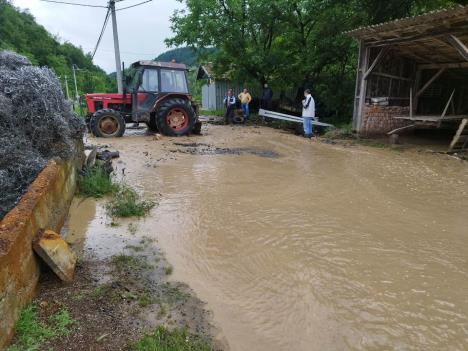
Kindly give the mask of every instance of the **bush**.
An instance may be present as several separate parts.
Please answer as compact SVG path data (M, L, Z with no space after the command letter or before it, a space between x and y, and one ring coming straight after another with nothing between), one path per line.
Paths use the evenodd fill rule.
M155 203L151 201L141 200L140 196L135 190L124 184L120 184L117 191L115 193L113 198L107 206L108 214L114 217L140 217L144 216L154 207Z
M138 351L211 351L212 349L207 342L198 337L188 335L188 333L184 330L177 329L173 331L169 331L164 327L160 326L154 333L145 336L134 346L133 350Z
M100 198L106 195L113 194L118 190L119 186L114 183L109 173L105 169L102 163L96 163L95 166L87 170L84 174L79 176L78 181L78 190L81 195L88 197Z

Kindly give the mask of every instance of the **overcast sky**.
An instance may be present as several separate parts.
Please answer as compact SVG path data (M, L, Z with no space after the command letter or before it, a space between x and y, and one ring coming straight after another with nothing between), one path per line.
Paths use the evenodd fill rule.
M143 5L117 12L117 20L121 54L121 58L127 65L140 59L150 59L167 50L164 39L172 35L170 27L170 17L176 9L184 8L182 4L175 0L155 0ZM68 41L83 48L85 52L92 51L97 41L106 13L106 9L100 8L83 7L43 2L39 0L12 0L13 4L20 8L29 10L39 24L43 25L49 32L60 37L62 41ZM98 50L94 58L94 62L108 72L115 71L115 64L112 35L112 27L110 19L107 28ZM69 2L99 5L106 5L108 0L63 0ZM144 0L124 0L117 4L117 8L121 8L142 2Z

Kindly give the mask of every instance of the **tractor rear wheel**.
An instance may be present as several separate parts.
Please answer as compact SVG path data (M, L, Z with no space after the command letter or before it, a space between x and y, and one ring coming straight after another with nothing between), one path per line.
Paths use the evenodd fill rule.
M92 133L97 137L102 137L106 138L113 137L120 137L124 134L126 125L124 119L120 113L112 109L103 109L95 112L90 120L90 128Z
M163 135L172 136L178 136L190 134L196 122L196 115L189 101L181 98L171 98L166 100L165 100L159 105L156 117L156 122L158 129Z

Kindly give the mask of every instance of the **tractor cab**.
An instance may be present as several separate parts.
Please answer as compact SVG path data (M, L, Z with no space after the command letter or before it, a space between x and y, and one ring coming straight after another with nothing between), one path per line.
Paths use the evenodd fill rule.
M147 124L149 129L170 136L176 136L199 132L201 127L196 114L196 107L189 92L187 77L187 70L186 65L172 62L139 61L132 64L127 71L124 81L124 94L86 94L88 109L90 111L89 126L93 134L100 137L107 137L122 136L125 130L125 123L142 122Z
M132 95L132 120L135 122L149 122L151 119L151 114L157 101L163 97L170 95L185 98L189 97L186 73L187 69L184 64L172 63L164 63L152 61L140 61L131 65L129 72L125 79L127 87L127 92Z

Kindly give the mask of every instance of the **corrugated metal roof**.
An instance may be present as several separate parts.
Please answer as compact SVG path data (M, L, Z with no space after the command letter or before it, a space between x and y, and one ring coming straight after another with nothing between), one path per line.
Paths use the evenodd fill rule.
M426 13L422 15L398 19L391 21L373 25L365 26L344 33L358 39L371 35L375 35L382 32L386 32L398 29L407 28L424 24L430 24L435 27L439 25L441 20L451 20L468 16L468 6L458 5L453 7L437 10Z

